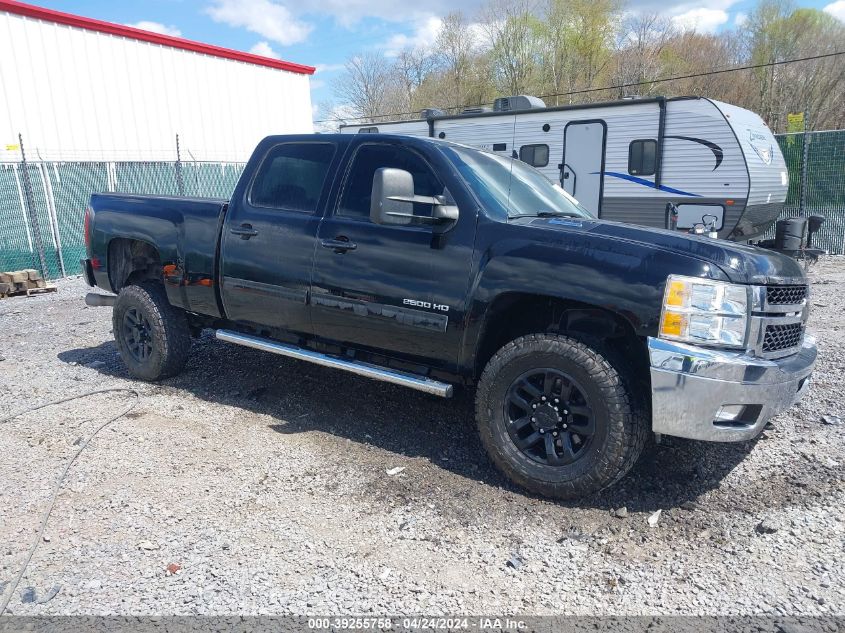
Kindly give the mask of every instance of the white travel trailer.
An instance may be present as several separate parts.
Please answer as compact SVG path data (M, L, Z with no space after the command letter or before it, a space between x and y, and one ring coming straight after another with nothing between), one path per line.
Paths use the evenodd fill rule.
M702 222L703 216L714 216L719 237L741 241L759 237L776 221L786 197L789 177L779 145L762 119L749 110L703 97L645 98L548 108L536 97L518 96L497 99L492 111L471 110L457 116L426 109L419 120L341 126L342 133L384 133L436 137L520 158L560 184L586 208L603 219L684 230ZM677 217L670 217L668 202L677 205Z

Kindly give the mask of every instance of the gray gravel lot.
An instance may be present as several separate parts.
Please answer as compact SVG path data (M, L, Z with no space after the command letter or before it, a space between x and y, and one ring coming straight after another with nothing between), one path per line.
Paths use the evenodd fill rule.
M136 409L101 432L71 469L43 539L8 609L13 614L491 614L845 614L845 425L826 424L821 416L845 416L845 258L828 258L813 267L811 331L819 338L820 354L812 391L804 402L779 418L755 443L720 445L671 440L650 448L632 474L611 490L576 503L557 503L524 495L490 467L475 433L470 392L448 401L393 386L219 342L206 335L196 342L185 373L156 386L129 380L112 341L109 308L87 308L81 300L87 289L79 278L61 281L55 295L0 300L0 416L44 401L102 387L134 387L141 395ZM102 394L20 416L0 426L0 592L7 587L23 564L55 480L79 441L132 401L129 394ZM662 509L654 527L647 519ZM58 585L56 597L39 604Z

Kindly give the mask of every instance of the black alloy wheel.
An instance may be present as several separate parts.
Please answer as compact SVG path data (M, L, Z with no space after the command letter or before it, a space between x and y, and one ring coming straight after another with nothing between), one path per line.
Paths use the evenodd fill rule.
M189 325L184 311L170 304L165 289L161 283L149 280L121 288L114 305L112 321L116 343L121 356L129 372L133 377L150 381L160 380L175 375L184 367L191 345Z
M541 333L522 336L504 344L490 359L481 375L476 392L476 419L482 443L496 466L513 481L533 492L561 499L570 499L591 494L614 483L629 471L641 452L649 432L647 403L626 362L596 340L593 345L558 333Z
M151 355L153 350L151 333L151 326L149 321L144 314L135 308L130 308L124 313L123 320L123 332L127 347L127 350L134 360L140 363L146 362Z
M553 466L559 466L573 463L586 454L596 429L594 414L583 388L570 376L556 369L548 368L539 368L524 373L511 383L505 402L505 416L509 436L519 450L538 463Z

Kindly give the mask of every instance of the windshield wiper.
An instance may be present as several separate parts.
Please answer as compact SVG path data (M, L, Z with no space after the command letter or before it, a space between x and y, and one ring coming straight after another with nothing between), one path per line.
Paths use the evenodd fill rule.
M553 211L543 210L536 213L536 217L544 218L553 217L581 217L576 214L569 212L557 211Z

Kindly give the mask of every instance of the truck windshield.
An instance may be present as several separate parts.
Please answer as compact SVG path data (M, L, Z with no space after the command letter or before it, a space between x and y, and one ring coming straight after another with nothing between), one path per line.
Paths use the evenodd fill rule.
M455 145L448 145L443 148L465 180L492 213L511 218L530 216L562 216L592 218L592 214L582 207L559 187L552 184L543 174L519 160Z

